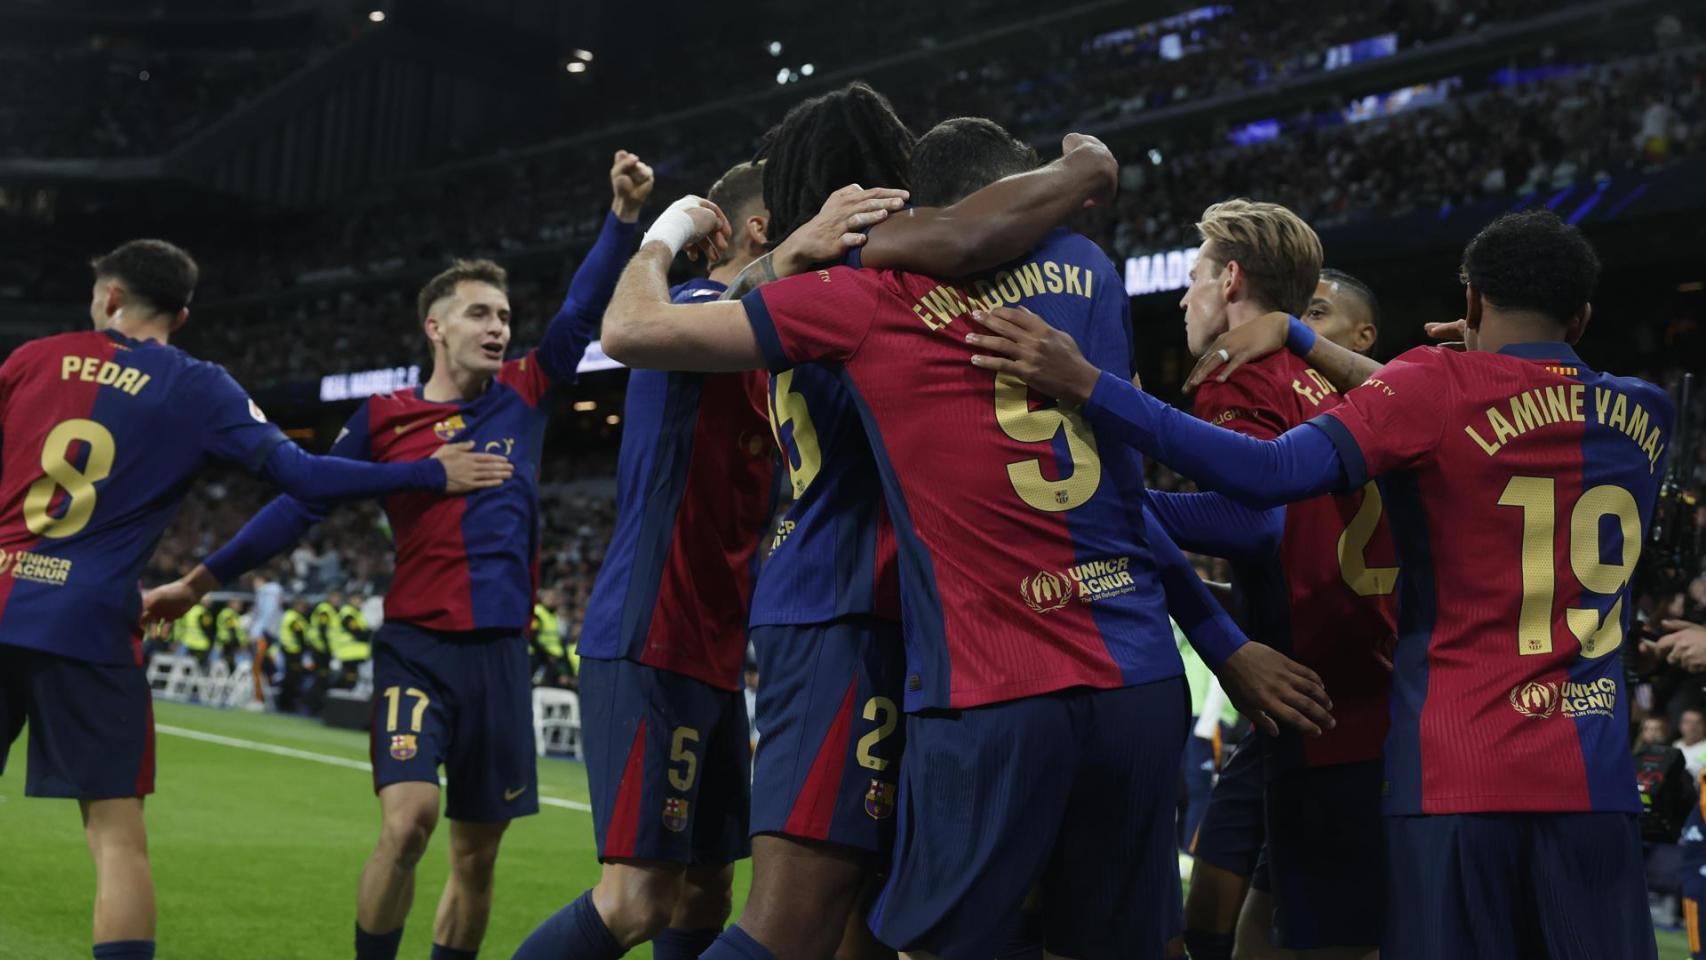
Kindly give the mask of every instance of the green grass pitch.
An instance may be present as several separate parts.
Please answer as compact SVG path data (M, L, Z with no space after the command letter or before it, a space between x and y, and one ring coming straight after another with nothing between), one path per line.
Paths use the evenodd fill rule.
M161 960L335 960L352 956L356 882L377 835L378 809L366 768L366 736L298 718L210 709L156 701L158 789L146 804L158 904L158 947ZM0 958L7 960L87 959L93 875L75 803L24 798L25 743L19 739L0 785ZM598 879L589 813L546 805L537 816L518 819L508 831L498 865L494 909L481 957L508 958L534 926ZM448 870L444 821L418 871L416 899L399 956L424 960L430 951L432 914ZM554 759L540 762L540 794L582 804L588 800L583 766ZM343 759L355 768L185 737L174 730L187 730ZM737 875L736 910L744 897L749 874L744 863ZM649 947L628 956L650 957Z
M162 960L334 960L351 955L356 880L377 834L377 810L366 769L366 737L299 718L225 711L157 702L158 792L149 800L147 813L159 908L158 951ZM87 957L93 875L74 803L23 798L26 744L21 740L12 747L8 775L0 779L0 958L12 960L80 960ZM482 957L507 959L534 925L594 882L598 873L587 812L546 805L538 816L518 820L508 832L499 862L495 906ZM399 956L423 960L430 951L431 918L447 868L444 838L440 834L419 869L416 902ZM583 805L587 798L584 770L578 763L547 759L540 764L540 794ZM345 760L348 766L197 738L177 730ZM1660 933L1660 955L1667 960L1686 960L1687 951L1680 935ZM736 916L745 895L748 872L743 862L736 879ZM648 947L629 956L650 957Z

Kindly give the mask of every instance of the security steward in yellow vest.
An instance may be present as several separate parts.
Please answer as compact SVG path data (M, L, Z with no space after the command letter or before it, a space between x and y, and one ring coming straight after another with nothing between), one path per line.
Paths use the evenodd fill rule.
M307 672L304 662L309 653L309 618L306 614L307 606L306 601L296 600L283 614L280 621L279 642L284 667L283 674L276 697L276 705L281 712L294 712Z
M370 633L360 609L352 603L345 602L338 605L337 628L329 637L331 656L340 663L339 675L335 681L342 686L352 686L356 683L359 666L371 657Z
M534 685L539 686L552 686L570 688L575 687L575 672L565 653L558 615L547 603L540 601L533 606L529 634L531 639Z
M336 617L336 610L323 602L313 607L308 614L306 639L308 651L305 657L305 666L311 677L305 697L305 703L311 716L318 714L328 685L329 644L324 623ZM308 609L307 601L300 601L301 609Z
M211 652L215 620L213 613L206 605L198 603L188 611L180 622L181 637L184 647L200 666L206 667Z
M323 680L323 686L327 688L340 685L341 673L333 673L330 669L330 661L338 659L338 651L348 647L342 617L339 611L343 601L342 595L334 591L314 607L311 617L311 629L318 635L324 654L318 672Z
M235 667L237 655L245 640L242 626L240 601L232 600L219 610L216 619L216 638L219 654L230 667Z

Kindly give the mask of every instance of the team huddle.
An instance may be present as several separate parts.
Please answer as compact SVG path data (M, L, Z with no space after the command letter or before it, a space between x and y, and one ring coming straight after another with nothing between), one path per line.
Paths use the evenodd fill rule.
M1464 319L1430 331L1462 342L1369 360L1379 310L1372 290L1325 265L1315 231L1283 206L1234 199L1206 209L1184 307L1196 418L1151 398L1133 380L1137 341L1121 276L1100 248L1065 225L1114 196L1118 163L1096 139L1073 134L1050 164L990 120L958 117L915 137L871 88L856 84L802 103L701 197L678 199L635 241L652 171L631 153L614 158L611 212L539 344L512 360L506 274L490 261L460 261L421 289L417 313L434 361L424 385L363 401L324 458L292 445L225 372L166 345L187 318L196 265L170 243L137 240L94 262L93 331L41 338L0 366L0 745L30 725L28 794L79 799L97 871L93 955L111 960L154 956L154 908L140 799L154 789L153 723L138 634L288 549L342 500L381 498L395 538L396 571L373 642L372 767L383 827L361 875L353 943L357 960L395 958L442 799L453 865L433 922L434 960L474 958L485 932L504 828L538 808L526 633L538 584L540 466L552 392L571 382L592 339L631 368L619 456L617 522L579 637L581 714L601 878L527 937L516 960L611 960L648 941L656 958L1048 957L1601 958L1657 957L1646 901L1621 650L1633 616L1629 587L1663 474L1674 409L1658 387L1592 370L1571 348L1588 324L1599 261L1582 235L1547 212L1502 216L1463 251ZM284 492L184 578L139 596L137 577L190 484L214 460L270 477ZM1195 834L1190 904L1182 903L1176 846L1179 771L1194 712L1175 628L1259 729L1226 763ZM1198 494L1146 490L1146 456L1198 483ZM1183 551L1231 560L1232 590L1206 585ZM750 642L760 674L753 756L741 672ZM743 915L730 927L733 863L751 856L754 877ZM705 276L671 287L668 270L685 251Z

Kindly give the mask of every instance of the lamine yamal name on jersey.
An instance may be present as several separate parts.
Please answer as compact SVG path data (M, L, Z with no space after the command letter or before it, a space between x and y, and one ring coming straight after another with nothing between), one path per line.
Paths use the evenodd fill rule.
M1489 407L1484 410L1490 441L1472 423L1464 426L1465 431L1489 457L1496 455L1511 441L1534 429L1560 422L1588 423L1587 385L1576 383L1533 388L1515 395L1503 404ZM1605 386L1594 386L1592 392L1594 422L1621 432L1639 447L1650 463L1650 470L1655 470L1666 446L1661 430L1641 404L1620 391Z

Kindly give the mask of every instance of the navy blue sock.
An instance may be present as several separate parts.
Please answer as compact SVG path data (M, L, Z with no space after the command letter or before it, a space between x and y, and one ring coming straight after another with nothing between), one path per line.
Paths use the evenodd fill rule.
M695 960L708 949L721 932L720 928L689 930L670 928L659 933L651 941L654 960Z
M576 900L546 920L519 947L511 960L615 960L626 952L611 934L592 902L592 893L589 889Z
M431 955L431 960L477 960L477 950L462 950L433 943Z
M734 925L724 930L701 956L705 960L776 960L773 954L738 926Z
M356 960L396 960L403 932L402 926L386 934L372 934L362 929L358 923L355 928L355 940Z
M1183 934L1188 957L1192 960L1231 960L1236 934L1187 930Z
M155 953L155 940L127 940L125 941L110 941L93 945L92 952L95 960L153 960Z

